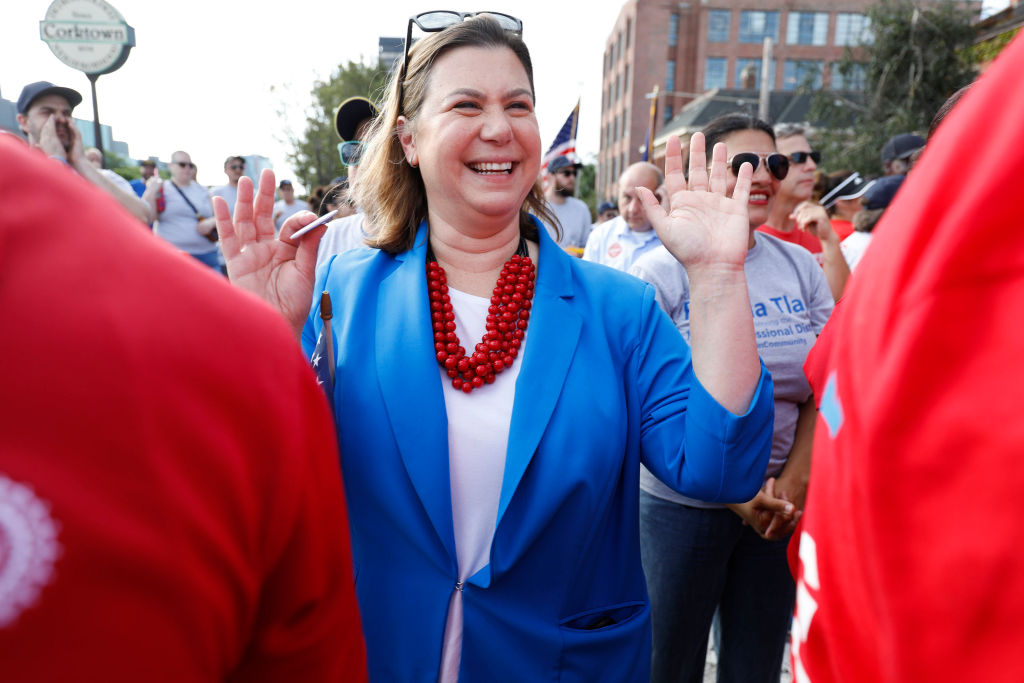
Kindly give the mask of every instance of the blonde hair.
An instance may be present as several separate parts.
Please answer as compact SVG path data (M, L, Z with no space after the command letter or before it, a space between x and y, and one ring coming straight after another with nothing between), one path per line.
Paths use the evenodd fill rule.
M386 88L387 98L364 141L365 149L354 190L354 199L366 215L366 223L375 230L370 245L391 253L399 253L411 249L419 225L427 215L427 197L420 171L407 163L398 135L398 116L403 115L413 125L426 97L432 68L437 59L447 51L461 47L506 48L512 50L527 72L532 96L534 92L532 63L527 48L519 36L504 30L496 20L484 14L463 21L421 39L410 50L404 84L400 82L400 66L394 71ZM532 212L549 224L557 224L546 204L539 181L534 183L520 210L520 229L524 236L535 239L536 227L528 214Z

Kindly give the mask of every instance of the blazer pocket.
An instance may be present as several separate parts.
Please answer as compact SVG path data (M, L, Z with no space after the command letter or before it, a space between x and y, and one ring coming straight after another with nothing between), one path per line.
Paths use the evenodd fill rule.
M559 679L564 682L574 681L587 682L602 680L621 682L648 680L649 670L651 629L649 603L637 601L622 603L575 614L560 621L560 628L563 644Z

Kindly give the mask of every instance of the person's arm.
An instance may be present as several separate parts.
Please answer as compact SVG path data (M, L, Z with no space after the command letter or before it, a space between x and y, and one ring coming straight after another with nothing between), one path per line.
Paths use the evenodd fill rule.
M150 209L151 215L154 221L159 218L160 212L157 204L157 200L163 184L163 180L158 175L154 175L146 181L146 188L142 196L142 200L146 202Z
M296 245L290 238L294 232L316 219L316 214L304 210L288 218L282 227L279 237L275 237L275 226L272 218L275 186L273 171L265 169L261 175L260 186L254 202L252 180L246 177L240 178L234 218L229 212L226 201L219 197L213 199L213 209L230 280L235 284L266 300L286 318L297 338L299 338L313 299L313 289L318 243L328 228L325 224L304 235Z
M638 187L647 215L663 244L686 269L690 283L690 341L694 373L708 393L722 406L734 414L742 414L748 409L761 375L744 267L750 231L747 208L752 172L749 163L742 166L731 198L726 196L726 149L724 144L715 145L709 177L705 161L704 135L697 133L691 137L689 179L684 178L679 138L670 137L666 147L665 183L671 209L668 214L652 191Z
M825 209L816 203L804 202L798 205L791 216L796 221L798 229L805 230L818 238L822 246L823 267L834 301L838 301L842 295L850 274L850 270L842 253L838 236L832 226Z
M135 217L147 225L152 221L151 208L149 204L141 199L132 191L123 189L108 179L85 158L81 137L81 133L75 125L69 125L73 137L72 146L67 159L69 165L83 177L94 185L104 190Z

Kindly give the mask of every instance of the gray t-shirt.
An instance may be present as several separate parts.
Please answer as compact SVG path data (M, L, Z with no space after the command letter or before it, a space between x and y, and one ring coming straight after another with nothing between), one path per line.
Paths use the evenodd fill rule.
M561 239L557 240L558 246L584 248L592 227L590 211L585 202L573 197L566 197L563 205L548 201L548 206L558 219L561 227ZM551 238L556 239L555 230L550 226L545 224Z
M831 313L834 304L824 273L812 254L804 248L756 231L754 247L748 251L745 267L759 355L772 376L774 386L775 420L770 460L766 476L777 476L782 469L793 445L800 404L810 398L811 390L803 371L803 362ZM684 267L662 245L641 257L628 272L654 285L657 301L689 342L689 283ZM641 475L641 488L652 495L686 505L708 508L722 506L680 496L643 468Z

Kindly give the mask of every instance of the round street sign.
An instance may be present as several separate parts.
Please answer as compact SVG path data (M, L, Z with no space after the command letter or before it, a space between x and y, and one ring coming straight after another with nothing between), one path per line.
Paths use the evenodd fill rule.
M115 71L123 65L135 43L134 29L128 25L116 9L103 0L54 0L47 10L44 20L40 22L40 36L57 58L69 67L97 76Z

